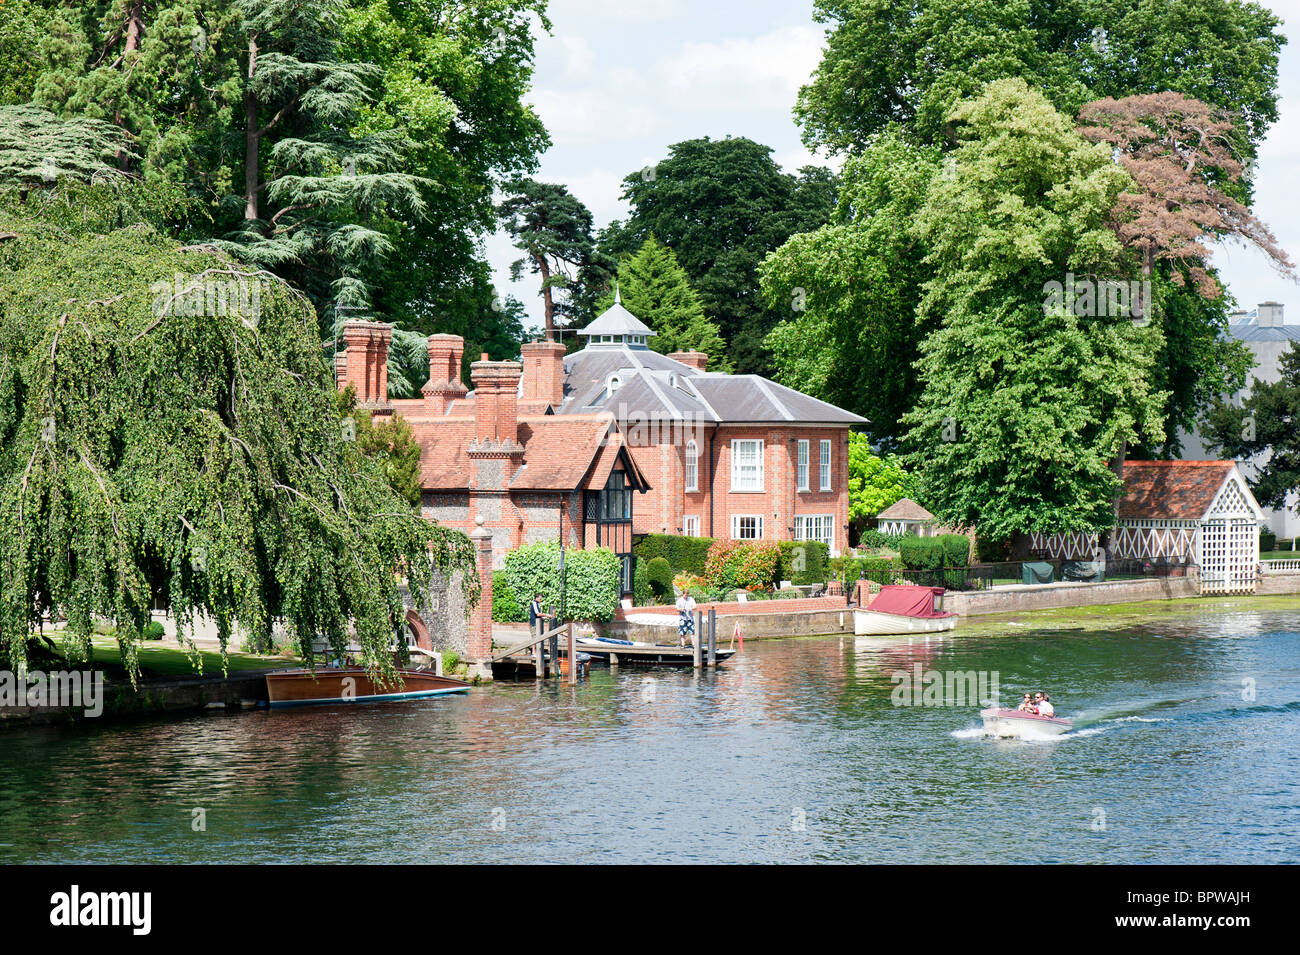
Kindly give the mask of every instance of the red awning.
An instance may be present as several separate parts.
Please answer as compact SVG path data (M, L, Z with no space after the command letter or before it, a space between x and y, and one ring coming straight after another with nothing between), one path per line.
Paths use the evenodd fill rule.
M942 618L955 616L951 613L939 612L934 609L935 599L945 593L944 588L936 587L901 585L890 585L882 587L881 591L871 602L866 609L871 611L887 613L916 618Z

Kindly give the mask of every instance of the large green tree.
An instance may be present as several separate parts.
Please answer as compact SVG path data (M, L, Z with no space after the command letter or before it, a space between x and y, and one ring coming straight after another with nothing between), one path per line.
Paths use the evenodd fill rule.
M814 19L827 25L827 48L811 82L801 90L796 110L807 144L849 152L865 150L877 134L898 123L928 142L949 139L946 117L953 103L978 92L987 81L1016 75L1042 91L1057 108L1071 116L1088 100L1174 90L1229 112L1240 124L1246 153L1253 156L1269 125L1277 119L1277 60L1284 39L1279 18L1260 4L1235 0L985 0L815 0Z
M202 247L184 247L145 225L116 228L121 198L106 185L72 192L41 190L22 201L0 196L0 519L9 530L0 539L0 667L21 669L42 613L54 608L67 618L63 651L73 660L89 657L91 629L98 618L113 622L124 660L134 670L139 639L154 604L168 605L187 630L200 612L215 621L224 648L236 625L264 645L276 624L285 626L300 651L322 636L336 648L358 641L372 670L392 675L392 656L385 651L405 620L397 573L407 574L419 603L435 569L462 572L471 599L477 586L470 540L424 520L391 488L380 463L364 453L338 415L332 372L320 351L315 312L305 297L282 280Z
M1100 530L1112 527L1119 482L1111 463L1139 433L1160 436L1163 397L1148 384L1161 330L1121 314L1092 314L1067 302L1045 300L1044 291L1068 273L1133 278L1139 267L1110 227L1111 209L1130 180L1104 144L1088 144L1042 94L1017 79L993 81L978 98L962 103L947 115L959 143L932 186L916 224L934 270L919 308L937 327L923 340L919 367L924 391L908 416L910 463L920 475L926 504L941 520L1002 538L1018 533Z
M730 372L733 368L717 326L706 317L698 297L672 250L652 236L648 237L637 252L619 263L617 280L622 303L630 312L648 324L657 333L649 342L651 349L666 354L675 351L697 350L709 355L708 370ZM614 295L608 293L598 305L599 312L613 304Z
M696 289L706 314L717 323L738 373L772 374L772 365L764 341L771 328L790 311L768 307L759 293L757 267L764 257L795 233L814 230L826 222L834 205L836 180L828 170L807 166L797 177L784 173L771 156L771 148L742 137L713 140L705 137L671 145L667 159L624 178L624 197L634 209L627 222L616 222L602 232L600 249L617 259L632 254L651 234L672 249Z
M875 440L894 447L901 434L899 422L915 401L917 386L914 363L925 328L916 322L916 305L931 268L924 263L925 249L912 227L941 161L938 149L914 146L892 129L864 154L850 158L844 167L838 203L831 223L815 231L797 234L766 258L759 268L762 289L770 309L790 315L767 336L778 381L868 417Z

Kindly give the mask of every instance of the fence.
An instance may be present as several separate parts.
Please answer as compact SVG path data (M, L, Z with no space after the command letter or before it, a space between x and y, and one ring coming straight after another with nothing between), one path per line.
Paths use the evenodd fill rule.
M1097 582L1164 577L1183 577L1196 570L1196 565L1189 562L1174 562L1163 559L1147 560L1114 559L1090 561L1057 559L1000 562L922 570L898 570L894 569L862 570L860 578L880 585L903 584L944 587L949 590L972 591L989 590L999 586L1052 584L1064 581Z

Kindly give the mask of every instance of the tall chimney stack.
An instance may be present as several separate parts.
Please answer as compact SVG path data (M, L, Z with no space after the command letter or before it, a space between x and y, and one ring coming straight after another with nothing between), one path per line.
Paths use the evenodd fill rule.
M387 360L393 333L393 325L359 320L350 320L341 325L346 351L346 370L342 386L353 385L356 390L358 406L376 410L387 410L392 408L387 395ZM338 377L339 365L336 360L336 378Z
M523 370L520 411L531 414L545 413L547 407L559 408L563 403L564 370L563 361L566 350L562 343L548 341L532 341L524 344L521 349Z
M471 364L471 380L474 386L475 402L476 440L470 451L499 451L513 453L523 451L518 441L518 390L522 370L520 364L515 362L497 362L484 359Z
M435 334L428 337L429 379L421 390L428 408L435 413L444 413L452 402L466 395L467 390L461 379L461 365L464 349L464 342L461 336L449 334Z
M694 350L688 351L677 351L670 353L667 357L701 371L705 371L709 355L705 353Z
M1257 308L1257 322L1259 327L1279 327L1284 324L1283 311L1283 304L1270 301L1259 304Z

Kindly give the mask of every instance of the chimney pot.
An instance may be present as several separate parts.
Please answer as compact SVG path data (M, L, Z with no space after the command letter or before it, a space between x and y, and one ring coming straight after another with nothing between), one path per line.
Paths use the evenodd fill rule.
M352 319L342 324L346 358L346 376L342 386L350 384L355 387L359 406L384 410L391 408L387 393L387 361L394 328L389 324ZM340 366L336 357L336 378Z

